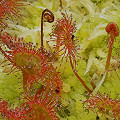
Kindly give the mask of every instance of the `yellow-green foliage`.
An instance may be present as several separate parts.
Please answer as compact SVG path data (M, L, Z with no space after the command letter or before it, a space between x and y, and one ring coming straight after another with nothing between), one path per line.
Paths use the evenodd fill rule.
M74 20L76 20L77 31L74 35L78 37L80 47L79 51L81 58L77 58L77 63L76 70L79 75L85 82L91 90L93 89L91 85L91 81L92 79L97 86L105 72L105 67L107 56L108 49L106 45L108 41L107 36L105 29L106 25L110 22L115 22L120 29L120 4L119 0L62 0L63 6L62 12L66 11L68 15L72 14ZM61 101L64 107L62 109L68 112L58 113L60 120L96 120L96 114L90 110L83 107L83 102L88 98L88 94L86 90L74 74L70 65L69 59L66 63L64 58L59 68L59 64L61 60L61 58L53 64L58 67L60 72L64 74L62 75L63 85L63 91L62 95L63 99ZM61 0L37 0L31 2L28 0L27 1L28 6L25 6L23 13L22 11L23 17L18 21L20 25L16 26L12 26L15 24L9 21L8 25L12 27L6 29L6 31L12 34L16 34L20 37L24 37L25 41L29 42L38 43L40 47L40 31L41 17L42 11L46 8L50 9L54 14L55 18L61 18L61 14L59 10L61 9L59 5ZM18 76L21 77L21 73L18 75L17 73L17 77L12 73L8 75L1 71L0 74L0 97L6 100L9 99L13 104L16 98L22 90L18 88L22 87L22 84L17 81L21 82L22 78L20 79L17 78ZM119 89L120 87L120 68L116 68L116 70L111 66L109 68L113 71L109 71L105 81L101 87L100 86L99 92L103 94L104 92L110 94L111 97L114 98L120 93ZM44 44L46 41L50 41L49 33L51 32L53 23L52 24L44 23ZM114 45L113 49L112 56L118 57L117 51L120 51L120 45L118 41L120 40L120 36L118 36ZM105 120L107 117L98 114L100 120ZM116 65L116 61L112 57L111 62L112 64ZM51 47L56 43L50 42L49 45ZM0 63L3 59L0 56ZM49 50L48 46L46 49ZM117 59L120 61L120 58Z

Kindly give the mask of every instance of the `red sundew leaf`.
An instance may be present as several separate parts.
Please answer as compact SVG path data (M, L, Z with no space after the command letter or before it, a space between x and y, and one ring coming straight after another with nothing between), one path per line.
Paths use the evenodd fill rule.
M44 91L45 92L41 92L39 95L39 96L40 97L30 96L28 94L27 92L27 97L26 96L27 102L24 103L29 106L33 109L34 113L34 117L33 115L34 120L42 119L43 120L59 120L59 119L56 115L57 110L55 113L55 110L52 109L57 105L58 105L58 96L57 98L55 94L52 94L51 90L50 92Z
M1 45L3 46L7 45L6 46L10 49L6 51L1 48L3 47L0 47L0 51L4 54L3 55L12 63L10 64L16 67L20 70L22 71L23 77L23 88L25 89L29 86L30 88L33 87L33 83L36 82L42 81L46 86L46 88L50 90L50 88L52 86L51 90L52 89L54 89L54 91L59 88L61 91L62 87L62 81L60 76L56 69L55 69L51 63L52 62L48 62L49 60L49 56L46 51L45 53L42 48L42 52L41 49L37 49L37 46L33 46L33 44L31 43L24 42L22 37L21 39L16 37L13 39L8 33L4 33L3 36L1 33L0 37ZM50 82L51 86L49 86L48 82L49 84ZM58 90L56 91L59 93L60 93Z
M102 95L98 93L97 92L96 96L94 96L91 94L89 99L88 99L83 103L87 103L88 110L89 109L90 109L94 112L98 113L101 112L102 114L106 114L110 116L112 118L120 119L120 99L116 98L116 99L109 98L111 97L107 94Z
M26 120L30 117L26 115L28 114L31 115L33 114L31 114L32 112L32 108L31 108L25 104L20 105L22 106L17 107L14 109L10 109L10 108L9 104L5 101L1 99L0 102L0 114L3 116L2 119L5 118L9 120L24 120L22 119Z
M10 109L8 103L5 101L1 100L0 103L0 114L3 115L3 119L4 117L10 120L40 120L38 119L47 120L59 120L59 119L56 115L57 110L53 110L53 109L57 104L58 106L58 101L57 97L53 94L49 93L45 91L41 93L40 92L39 97L35 97L34 95L29 95L28 91L26 94L27 96L23 99L27 102L22 103L19 105L14 109Z
M76 76L87 90L91 93L92 92L88 87L86 84L77 73L75 69L76 69L76 56L78 56L78 52L79 46L77 46L77 43L78 41L74 35L74 34L76 31L75 22L72 22L73 18L72 19L72 14L69 18L66 12L66 14L62 13L62 17L63 16L61 19L57 19L52 31L51 36L53 40L54 41L56 42L55 51L57 54L61 52L62 52L64 53L60 55L63 57L66 57L67 59L69 58L71 66L73 71Z
M3 28L7 27L7 23L6 23L3 21L9 19L9 17L13 17L14 15L14 17L19 16L21 16L20 11L22 9L21 6L24 6L22 2L22 0L1 0L0 5L0 27Z
M23 80L24 86L25 88L25 84L27 84L30 80L32 86L32 83L36 80L35 78L37 77L35 77L38 73L38 71L41 65L42 66L46 66L44 65L48 62L47 61L45 58L45 54L40 51L41 50L36 50L36 47L33 46L32 43L30 43L24 42L22 38L17 38L13 39L8 33L4 33L4 34L0 36L0 40L3 42L3 46L4 44L11 50L5 51L1 48L1 51L4 55L11 63L14 67L15 66L22 71L23 75ZM31 82L32 79L33 82Z
M0 101L0 113L2 116L2 120L4 118L6 114L9 114L8 107L9 109L9 106L7 102L2 100L1 98Z
M28 79L30 81L32 77L32 81L34 81L30 84L32 85L32 83L37 79L34 79L35 77L38 73L39 69L41 66L42 65L44 66L47 62L47 61L44 56L45 56L40 50L36 50L36 47L33 46L32 43L27 43L23 41L23 39L18 38L18 40L15 36L15 39L11 39L13 38L7 33L4 33L4 34L0 36L1 43L2 41L4 46L4 44L11 50L6 51L1 48L0 48L2 53L3 53L6 58L10 61L13 66L15 66L22 71L23 75L23 85L25 89L25 85L28 83Z
M5 2L3 3L6 10L5 9L6 13L7 14L11 16L12 15L18 16L21 16L21 14L19 14L21 9L21 6L23 6L22 0L5 0Z
M52 93L59 97L60 98L61 98L63 83L63 82L61 78L60 72L57 72L57 68L54 68L52 64L49 65L44 67L45 66L42 66L40 71L38 75L38 76L44 84L46 92L47 91L48 92L52 91ZM42 88L38 89L41 90L41 89Z
M79 46L77 46L77 40L75 36L74 35L75 31L76 32L75 22L72 22L73 18L72 19L72 14L69 18L67 14L62 13L62 17L63 16L61 19L57 19L52 31L51 36L53 40L54 41L56 42L56 46L55 48L57 53L64 51L63 54L63 58L66 54L66 56L71 56L71 57L73 60L76 65L76 60L75 56L78 55L78 52L77 52L79 48ZM63 48L60 48L61 47Z

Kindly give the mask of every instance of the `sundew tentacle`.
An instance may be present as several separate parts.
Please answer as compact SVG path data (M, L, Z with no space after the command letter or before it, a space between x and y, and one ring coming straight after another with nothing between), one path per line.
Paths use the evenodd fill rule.
M41 71L38 75L40 79L42 79L43 82L45 86L46 90L50 92L51 91L53 91L56 95L57 96L61 97L62 92L63 82L61 78L60 72L57 72L57 68L54 68L52 64L49 66L41 67Z
M30 88L33 87L33 83L36 82L42 81L46 86L47 87L49 87L49 84L47 83L53 84L54 88L51 88L58 93L60 93L62 87L62 82L61 78L59 74L59 72L57 72L56 68L54 68L51 62L51 58L50 58L48 53L40 49L37 49L37 46L33 46L32 43L28 43L23 41L23 38L17 38L16 35L14 39L7 33L6 33L0 35L1 45L2 47L2 44L8 46L6 47L10 49L11 50L5 51L0 46L0 50L6 58L10 61L13 66L15 66L22 71L23 77L23 87L25 91L29 85ZM60 90L58 90L59 88Z
M9 106L7 102L1 99L0 100L0 114L2 115L2 119L7 115L9 115L9 111L8 110Z
M58 120L60 119L56 116L56 112L52 109L58 104L58 100L56 96L53 96L55 95L51 92L44 91L46 92L42 92L38 95L40 96L36 98L33 96L28 96L30 95L26 96L29 97L26 103L25 101L25 104L29 106L31 107L29 108L33 108L32 109L34 113L33 112L33 117L30 119L36 120L40 119L47 120Z
M115 99L112 99L109 95L104 93L104 95L102 95L99 93L95 94L97 95L93 95L91 94L89 98L90 99L88 99L83 103L86 103L88 109L90 109L94 112L98 114L98 113L102 113L103 115L107 115L112 119L120 119L120 100L117 96Z
M47 120L59 120L59 119L56 115L57 110L53 109L58 105L58 97L55 97L57 96L53 94L55 93L45 91L41 92L40 92L39 96L36 97L34 96L35 92L35 90L33 95L31 95L30 91L28 92L26 92L26 96L24 98L24 102L22 103L18 103L20 104L16 107L12 109L11 109L9 104L5 101L1 99L0 100L0 113L3 117L1 118L5 118L9 120L16 120L14 119L21 120L40 120L38 119Z
M58 101L57 96L56 98L52 92L50 93L46 91L42 92L40 92L38 96L37 94L37 97L32 96L27 93L27 97L24 99L27 99L27 103L26 101L25 104L31 107L33 111L33 117L31 117L31 119L36 120L40 119L47 120L58 120L60 119L56 116L56 112L52 109L58 104Z
M70 55L72 59L73 60L75 65L76 65L76 57L78 54L79 46L77 46L77 42L78 42L75 36L74 35L75 31L76 32L75 22L73 22L72 14L69 18L66 12L66 14L62 13L60 14L62 14L62 18L61 19L57 19L55 23L55 25L53 25L53 29L51 35L51 39L56 42L55 51L57 53L63 52L62 56L64 57L65 56L69 57Z
M6 23L3 21L9 19L9 17L15 16L13 17L20 16L21 16L20 11L22 9L21 6L24 6L22 2L22 0L2 0L0 3L0 27L3 28L7 27L7 23Z

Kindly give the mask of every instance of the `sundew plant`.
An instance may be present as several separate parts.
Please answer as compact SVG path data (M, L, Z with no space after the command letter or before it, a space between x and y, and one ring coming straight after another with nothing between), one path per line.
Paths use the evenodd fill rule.
M1 0L0 3L0 77L0 119L7 120L120 120L120 90L119 92L120 84L120 30L120 0Z

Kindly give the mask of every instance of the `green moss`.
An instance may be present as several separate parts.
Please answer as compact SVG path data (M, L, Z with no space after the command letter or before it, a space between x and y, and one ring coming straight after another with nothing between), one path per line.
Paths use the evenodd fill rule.
M85 82L91 90L93 89L90 82L92 78L97 86L105 72L105 66L107 58L108 50L108 37L105 28L108 23L112 21L117 23L118 27L120 27L120 21L119 23L120 14L119 16L120 11L119 7L120 3L118 0L103 0L62 0L63 7L62 12L67 11L68 16L72 13L73 18L76 22L77 30L75 34L79 40L77 44L81 46L79 51L81 58L77 58L77 64L76 69L78 74ZM96 120L97 115L90 110L83 108L83 103L88 97L86 93L86 90L74 74L69 61L65 59L61 62L61 58L52 65L56 66L62 74L63 86L63 90L62 97L65 98L61 100L62 105L69 108L67 109L70 113L63 116L58 113L58 116L61 116L60 120ZM30 5L24 7L23 11L21 11L23 16L19 20L14 22L8 21L10 27L5 30L13 35L17 34L20 37L24 37L24 40L28 42L38 43L40 47L40 31L41 17L42 11L46 8L50 9L54 14L55 18L61 18L61 14L59 10L60 0L38 0L32 1L26 0ZM20 93L22 92L22 78L20 79L17 78L22 76L21 72L16 73L14 72L8 75L6 74L11 71L11 67L0 67L0 98L7 100L14 104L18 102L15 98L20 97ZM118 36L115 43L113 47L112 56L118 57L117 59L111 58L111 62L114 66L109 66L112 71L109 71L105 81L98 91L103 94L104 92L109 94L113 99L119 94L120 82L120 70L118 66L115 67L117 60L119 61L119 57L116 53L119 51L120 47L119 41L120 37ZM50 50L46 44L46 41L50 41L49 33L51 32L53 23L52 24L44 23L44 45L48 52ZM103 118L98 112L99 120L104 120L106 119L105 115ZM0 57L0 62L2 62L4 58L1 54ZM49 46L53 47L53 42L49 42ZM19 23L17 26L13 24L18 22ZM38 87L36 84L36 88Z
M17 79L20 78L22 74L20 72L15 74L14 72L8 75L6 74L8 73L2 73L1 71L0 76L1 74L0 81L0 98L4 99L5 100L9 100L9 102L16 104L14 103L18 102L17 97L20 97L20 93L23 92L21 81L22 81L22 77L21 79Z

